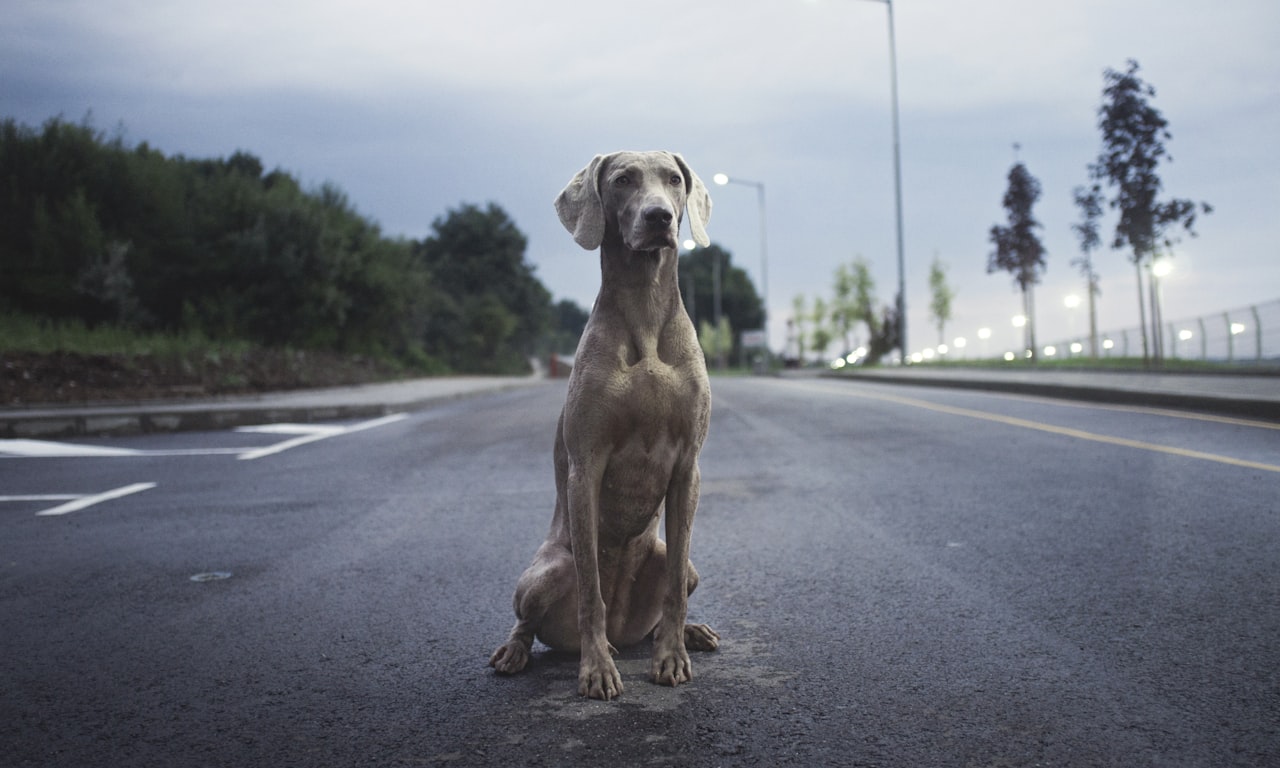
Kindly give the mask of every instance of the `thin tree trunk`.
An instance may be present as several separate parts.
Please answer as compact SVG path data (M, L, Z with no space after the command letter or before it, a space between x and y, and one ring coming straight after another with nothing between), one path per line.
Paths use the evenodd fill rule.
M1032 358L1033 362L1038 361L1039 354L1036 343L1035 320L1034 284L1028 286L1026 290L1027 316L1027 323L1029 346L1032 352Z
M1151 320L1153 362L1158 366L1162 365L1164 354L1163 331L1163 323L1159 279L1155 274L1153 269L1148 269L1148 293L1150 306Z
M1090 338L1090 357L1095 360L1099 357L1098 348L1097 319L1095 298L1097 293L1096 280L1090 266L1090 271L1088 279L1089 318Z
M1146 309L1142 281L1141 265L1140 262L1135 262L1135 266L1137 281L1141 335L1142 336L1143 358L1144 365L1150 364L1150 355L1148 343L1146 315Z

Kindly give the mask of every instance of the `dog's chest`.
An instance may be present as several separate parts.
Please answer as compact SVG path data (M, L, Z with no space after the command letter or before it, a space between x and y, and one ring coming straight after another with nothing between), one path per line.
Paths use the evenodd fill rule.
M616 397L625 417L630 423L625 431L647 442L678 441L682 442L696 436L709 408L709 389L705 372L692 366L674 367L655 357L645 357L622 372Z
M622 540L638 534L649 523L665 496L676 468L696 461L709 419L709 392L704 372L677 369L656 360L642 360L615 381L610 393L597 404L607 409L610 435L609 457L602 480L601 499L606 520L602 521L602 537Z

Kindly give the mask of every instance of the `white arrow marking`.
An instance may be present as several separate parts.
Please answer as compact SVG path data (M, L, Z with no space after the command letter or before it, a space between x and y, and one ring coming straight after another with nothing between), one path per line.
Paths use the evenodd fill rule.
M100 503L137 493L156 487L157 483L137 483L93 495L77 497L65 504L38 512L36 516L58 516L85 509Z

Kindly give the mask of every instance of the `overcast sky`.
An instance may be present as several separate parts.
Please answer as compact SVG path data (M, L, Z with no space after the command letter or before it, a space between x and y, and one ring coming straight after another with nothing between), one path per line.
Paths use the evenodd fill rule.
M528 257L553 295L590 307L598 287L598 263L560 227L551 204L557 192L593 155L622 148L680 151L713 192L710 233L760 285L761 255L756 191L748 186L713 186L715 172L764 183L767 192L768 294L772 343L781 346L794 295L830 295L835 266L860 255L872 263L880 300L890 303L897 286L886 5L868 0L476 0L441 2L6 0L0 19L0 114L35 127L54 115L77 121L90 112L96 128L187 157L224 157L243 149L313 185L333 181L390 236L424 237L435 219L464 203L500 204L529 238ZM1061 339L1088 326L1062 306L1065 295L1083 292L1083 281L1069 263L1079 252L1069 225L1079 218L1070 198L1101 146L1096 121L1105 71L1136 59L1170 125L1173 162L1161 167L1166 195L1210 202L1216 211L1176 248L1175 272L1164 282L1165 317L1190 318L1280 298L1280 4L1269 0L1078 0L899 0L894 3L899 80L909 344L914 350L939 340L928 314L928 267L935 256L947 265L956 296L947 339L993 327L993 346L1013 345L1020 299L1008 274L986 274L990 227L1006 220L1001 202L1015 150L1045 190L1037 207L1049 266L1036 298L1040 341ZM1095 258L1103 282L1098 314L1102 330L1137 326L1135 278L1126 253L1105 248Z

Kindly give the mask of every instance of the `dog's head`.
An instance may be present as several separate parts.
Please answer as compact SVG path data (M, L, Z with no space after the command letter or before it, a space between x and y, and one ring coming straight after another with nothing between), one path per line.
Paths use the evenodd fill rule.
M705 228L711 214L711 200L705 186L678 153L659 152L620 152L597 156L571 180L554 202L559 218L580 246L589 250L598 249L607 238L616 238L630 250L647 251L676 247L680 223L687 206L692 237L702 247L710 244Z

